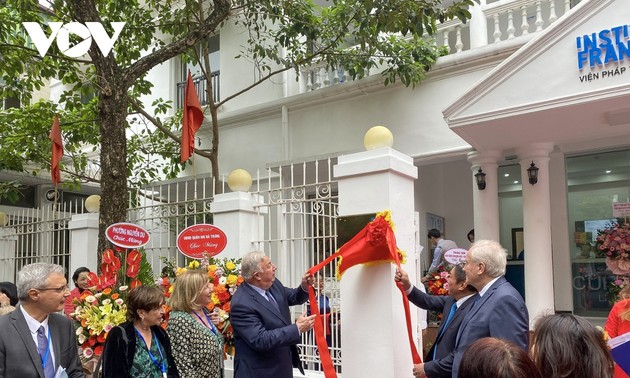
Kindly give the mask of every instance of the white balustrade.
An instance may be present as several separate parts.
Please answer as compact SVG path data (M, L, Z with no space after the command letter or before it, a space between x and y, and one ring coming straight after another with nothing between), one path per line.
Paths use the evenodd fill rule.
M477 15L482 14L486 17L484 21L474 17L464 25L457 19L438 24L437 31L434 37L436 45L445 46L450 54L455 54L471 49L471 42L475 48L488 43L497 44L504 40L510 40L533 33L541 32L570 10L572 3L579 3L579 1L564 0L476 0L479 11ZM345 71L341 69L328 68L322 64L317 64L304 71L302 78L307 84L303 87L308 91L341 84L350 80Z

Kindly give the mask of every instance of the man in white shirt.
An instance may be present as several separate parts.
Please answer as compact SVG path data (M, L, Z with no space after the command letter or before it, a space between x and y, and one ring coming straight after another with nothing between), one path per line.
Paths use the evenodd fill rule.
M428 237L431 243L435 248L432 262L428 270L426 275L421 279L421 282L427 282L431 278L431 274L438 270L439 266L443 263L444 259L444 253L452 249L457 248L457 244L451 240L447 240L443 239L440 231L436 229L431 229L428 233Z

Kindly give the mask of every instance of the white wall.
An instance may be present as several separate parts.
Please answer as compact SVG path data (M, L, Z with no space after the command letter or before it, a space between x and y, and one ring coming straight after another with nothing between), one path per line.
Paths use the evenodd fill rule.
M416 210L420 215L420 242L425 248L422 255L424 269L428 268L428 250L427 239L426 212L445 217L445 238L455 241L461 248L468 248L470 243L467 239L467 233L473 226L472 188L470 184L470 177L471 173L470 165L464 157L459 160L445 163L422 166L418 167L418 178L415 186Z

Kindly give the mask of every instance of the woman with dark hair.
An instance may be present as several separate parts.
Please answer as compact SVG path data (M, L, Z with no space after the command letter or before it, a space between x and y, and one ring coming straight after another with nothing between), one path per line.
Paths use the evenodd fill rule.
M605 329L609 336L613 338L630 332L630 284L626 284L619 293L619 299L613 306L610 312L605 325ZM623 371L624 370L615 363L614 374L614 378L630 378L630 375Z
M3 315L13 311L18 302L17 291L16 285L10 282L0 282L0 315Z
M505 340L489 337L485 337L474 342L468 347L464 353L459 367L458 378L542 378L542 375L532 360L524 350L515 344Z
M579 316L564 313L542 316L536 323L531 345L531 356L545 378L611 378L613 374L613 362L610 356L602 333L596 329L594 325Z
M148 378L178 378L179 374L172 356L170 340L166 333L160 326L164 313L164 299L162 291L158 287L140 286L131 290L127 297L127 322L111 329L108 334L102 355L103 377L117 378L121 377Z
M75 287L71 292L69 296L65 298L64 308L64 312L66 316L71 317L71 314L74 313L77 304L74 299L80 300L81 294L84 290L88 289L88 275L91 271L86 267L80 267L76 269L72 277Z

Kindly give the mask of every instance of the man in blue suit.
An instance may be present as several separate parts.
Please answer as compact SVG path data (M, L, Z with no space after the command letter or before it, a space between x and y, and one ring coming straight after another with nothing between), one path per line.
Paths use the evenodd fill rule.
M303 373L296 344L301 341L301 334L312 330L316 315L307 316L303 314L293 323L291 322L289 306L302 304L308 300L308 288L313 282L313 276L307 272L303 275L300 287L293 289L284 287L280 281L275 278L276 267L264 252L254 251L244 256L241 265L241 274L244 280L235 293L231 301L231 313L230 317L234 332L235 349L234 378L292 378L294 365Z
M414 365L413 372L415 376L435 378L450 378L452 373L452 366L454 355L455 341L460 324L474 301L477 290L466 283L466 274L460 266L454 266L450 271L447 279L449 296L439 295L429 295L417 288L412 286L407 273L403 270L398 268L394 277L396 282L401 282L411 303L423 309L442 312L442 322L438 330L435 342L427 354L424 363Z
M452 377L456 378L463 353L470 344L483 337L494 337L513 342L524 350L528 352L529 340L529 317L527 309L522 297L518 292L504 277L507 263L506 251L498 242L489 240L479 240L472 245L467 253L465 262L463 263L467 281L479 291L479 297L472 306L464 318L457 335Z

